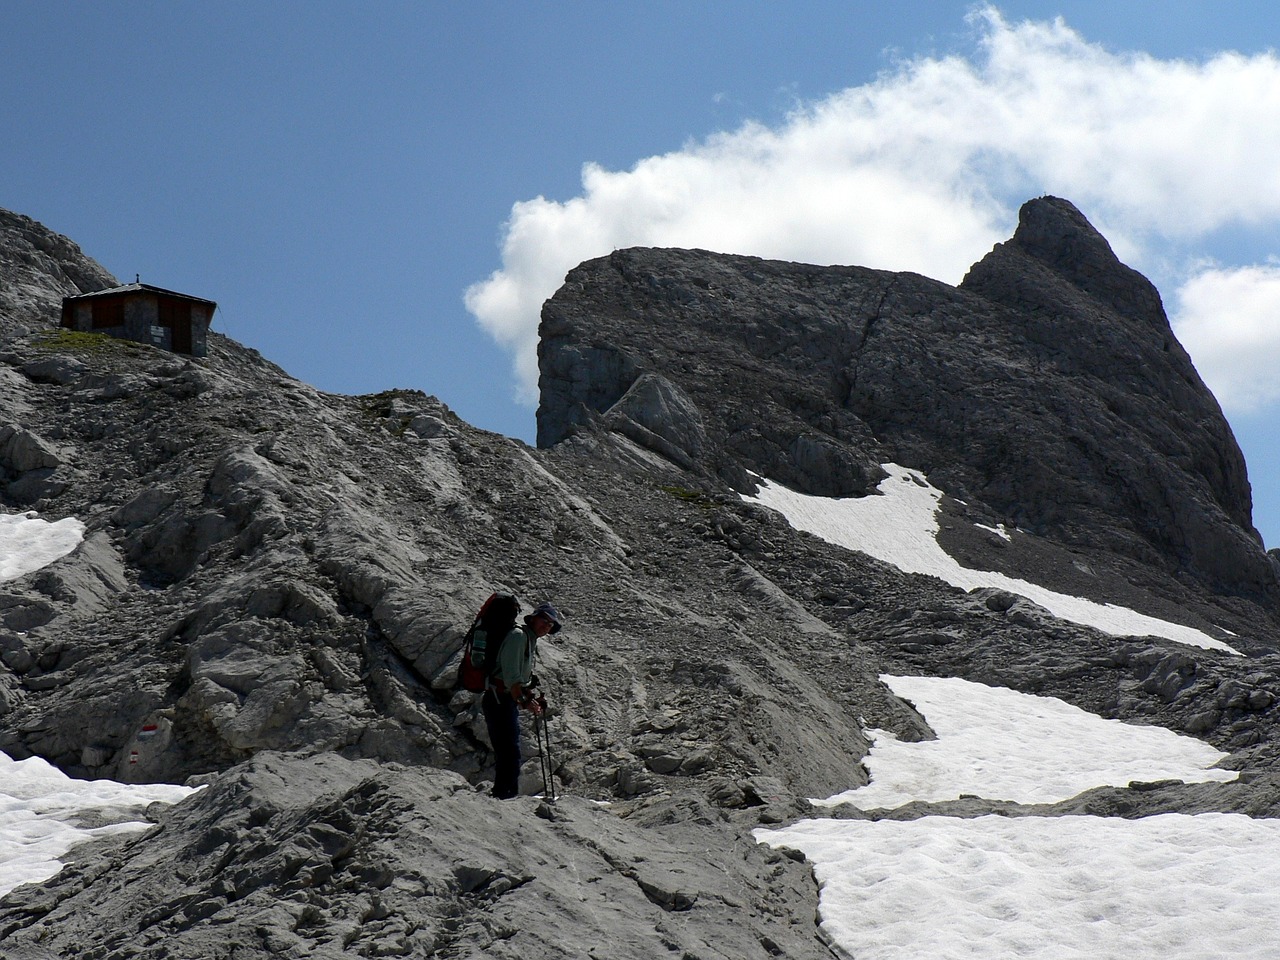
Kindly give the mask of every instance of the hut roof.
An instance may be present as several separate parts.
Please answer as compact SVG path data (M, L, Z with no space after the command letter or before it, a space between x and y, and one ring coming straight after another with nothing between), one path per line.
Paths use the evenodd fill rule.
M131 293L151 293L174 297L202 304L207 304L216 308L216 302L209 300L139 282L135 282L89 293L65 297L64 302L79 302L94 298Z

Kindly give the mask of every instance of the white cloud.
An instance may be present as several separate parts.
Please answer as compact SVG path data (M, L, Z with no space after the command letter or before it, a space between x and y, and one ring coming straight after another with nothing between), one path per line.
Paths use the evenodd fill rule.
M1198 273L1178 290L1173 322L1177 336L1195 360L1198 371L1225 409L1251 413L1280 400L1280 379L1277 375L1277 364L1280 359L1280 265L1252 265L1233 269L1209 268Z
M1047 192L1073 200L1107 237L1120 256L1169 286L1181 278L1160 273L1225 224L1280 222L1280 58L1224 53L1201 62L1163 61L1141 53L1117 54L1086 41L1061 21L1009 23L992 7L974 14L979 40L969 56L923 57L902 63L876 80L798 109L775 129L752 123L617 172L585 164L582 195L562 204L540 198L516 204L506 226L501 269L466 292L467 307L490 334L514 353L524 400L536 397L536 338L540 308L575 264L621 247L639 245L692 247L816 263L845 263L922 273L952 283L1012 229L1019 203ZM1212 385L1235 397L1234 362L1202 360L1190 343L1192 357L1223 372ZM1250 346L1264 349L1257 363L1280 361L1280 345L1269 337ZM1234 303L1253 302L1242 287L1255 275L1240 270Z

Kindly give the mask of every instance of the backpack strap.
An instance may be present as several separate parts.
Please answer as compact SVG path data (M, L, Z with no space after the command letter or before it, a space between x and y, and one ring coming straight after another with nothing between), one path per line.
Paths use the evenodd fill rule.
M489 672L486 683L486 689L491 689L500 694L508 692L505 684L497 675L500 668L501 649L506 643L514 630L519 630L524 637L526 646L525 655L527 659L531 659L533 652L534 634L525 626L514 626L513 630L509 631L494 651L493 669Z

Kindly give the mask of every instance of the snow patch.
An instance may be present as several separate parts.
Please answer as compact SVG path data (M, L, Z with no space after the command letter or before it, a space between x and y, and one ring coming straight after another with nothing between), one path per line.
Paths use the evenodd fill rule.
M106 780L88 781L72 779L38 757L17 761L0 752L0 897L21 884L44 881L62 870L61 860L76 844L115 833L144 831L153 825L135 820L149 803L175 803L199 789L163 784L128 785ZM90 814L96 822L109 821L104 825L96 827L78 826L76 820Z
M35 571L72 552L83 540L85 525L77 519L67 518L53 522L48 522L39 518L36 512L31 511L21 514L0 514L0 581L13 579Z
M1275 955L1274 918L1280 914L1280 820L1221 814L1169 814L1134 820L1083 816L954 818L934 815L908 821L809 820L753 833L763 843L802 851L812 863L819 886L822 930L845 952L862 960L986 960L998 956L1028 960L1095 960L1117 956L1139 960L1268 960ZM873 782L841 796L865 808L954 798L962 792L1029 803L1060 799L1091 787L1136 778L1231 779L1235 774L1206 768L1223 755L1205 744L1161 730L1103 720L1058 701L956 679L881 677L896 694L912 701L937 733L938 741L905 745L882 734L867 760Z
M824 807L847 803L862 809L894 808L916 800L935 802L958 799L962 794L1028 804L1061 802L1097 786L1125 786L1132 781L1181 780L1185 782L1232 781L1238 773L1212 768L1228 755L1199 740L1158 727L1133 725L1098 717L1055 698L1041 697L955 678L881 676L894 694L912 703L931 725L938 739L913 743L900 741L887 731L867 731L875 741L865 761L871 783L813 803Z
M1007 530L1005 524L1001 523L993 527L982 524L974 524L979 529L985 530L994 534L1006 541L1012 542L1012 536Z
M890 475L878 485L879 496L837 499L806 495L762 479L757 497L743 497L780 512L795 529L806 531L843 548L863 552L907 572L935 576L960 589L996 588L1020 595L1047 609L1057 617L1117 636L1157 636L1193 646L1239 654L1233 647L1199 630L1151 617L1129 609L1059 593L995 572L974 570L963 567L939 547L937 513L943 492L930 485L921 473L889 463L881 465Z
M42 881L56 875L62 869L61 859L78 843L116 833L147 830L152 824L136 820L150 802L175 803L199 789L164 784L128 785L106 780L85 781L72 779L39 757L16 761L0 752L0 898L20 884ZM22 514L0 515L0 581L32 573L73 551L83 539L85 525L71 517L51 523L41 520L34 511ZM79 819L103 824L93 828L79 825Z

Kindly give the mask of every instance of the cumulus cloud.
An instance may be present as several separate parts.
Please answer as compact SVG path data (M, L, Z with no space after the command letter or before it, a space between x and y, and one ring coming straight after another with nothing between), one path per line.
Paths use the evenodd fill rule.
M1089 42L1060 21L1010 23L989 6L974 14L975 43L966 55L908 59L873 81L800 107L775 128L753 123L617 171L584 165L581 195L562 204L539 198L515 204L505 229L501 269L466 292L466 305L485 329L513 353L525 401L536 398L536 337L540 308L575 264L632 245L693 247L816 263L843 263L919 272L952 283L1013 228L1019 203L1046 192L1070 198L1105 233L1120 256L1164 285L1181 283L1178 260L1207 252L1195 246L1224 225L1280 222L1280 58L1226 53L1198 62L1160 60L1142 53L1115 53ZM1216 281L1218 295L1261 317L1270 270L1235 270L1216 280L1202 271L1177 296L1191 354L1225 403L1268 403L1278 398L1243 385L1243 367L1231 360L1231 343L1280 361L1278 339L1246 335L1255 321L1199 307ZM1236 333L1217 335L1226 324Z
M1277 363L1280 359L1280 265L1270 264L1226 269L1214 267L1201 270L1178 290L1174 326L1179 339L1193 357L1200 374L1225 409L1251 413L1280 401L1280 379L1277 375Z

